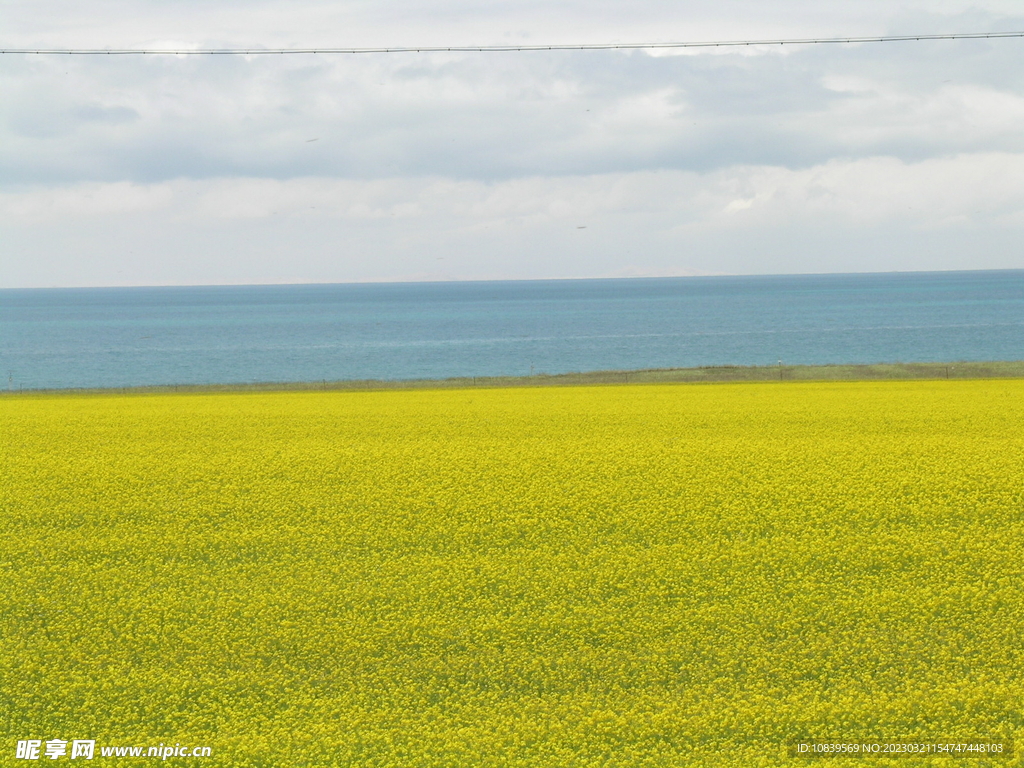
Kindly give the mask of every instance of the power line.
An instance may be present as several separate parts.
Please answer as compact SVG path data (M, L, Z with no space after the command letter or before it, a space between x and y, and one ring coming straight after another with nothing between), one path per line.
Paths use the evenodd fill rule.
M696 48L795 45L870 43L939 40L1018 38L1024 37L1024 31L1003 32L893 35L885 36L776 39L645 43L562 44L544 45L436 46L376 47L248 48L95 49L77 48L16 48L0 49L0 54L123 55L250 55L369 54L461 52L507 52L593 50L651 50Z

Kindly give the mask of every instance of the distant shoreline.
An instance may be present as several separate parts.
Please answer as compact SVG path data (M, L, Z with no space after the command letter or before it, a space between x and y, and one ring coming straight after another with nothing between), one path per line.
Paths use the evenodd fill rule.
M205 384L153 385L116 387L37 389L24 388L0 390L0 394L9 396L22 395L139 394L310 391L369 391L425 389L453 389L617 385L629 384L760 382L926 380L1006 378L1024 378L1024 361L1005 361L936 363L894 363L831 365L713 366L684 368L592 371L557 374L538 373L530 376L489 376L404 380L358 380Z

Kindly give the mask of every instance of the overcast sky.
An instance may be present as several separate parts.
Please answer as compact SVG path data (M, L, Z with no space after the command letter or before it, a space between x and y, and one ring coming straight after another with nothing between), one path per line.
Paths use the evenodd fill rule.
M0 55L0 287L327 282L1022 268L1024 260L1024 39L699 49L681 53L622 51L220 57ZM831 0L665 0L532 2L387 0L134 0L3 0L0 47L168 47L404 46L635 42L1024 30L1024 6L1017 0Z

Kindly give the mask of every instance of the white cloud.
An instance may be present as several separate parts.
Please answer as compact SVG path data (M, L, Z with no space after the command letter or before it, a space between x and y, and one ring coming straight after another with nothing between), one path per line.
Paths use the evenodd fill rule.
M749 168L712 175L727 196L739 188L746 196L733 198L722 209L725 214L738 214L761 225L800 219L810 220L826 217L852 225L869 226L899 222L915 229L930 229L970 223L982 225L1024 209L1024 186L1020 182L1024 167L1024 154L991 153L931 159L916 163L907 163L887 157L847 161L834 160L808 169Z
M631 52L260 57L0 57L0 285L188 282L561 276L1019 266L1013 243L1022 220L1024 75L1017 63L1020 40L707 50L678 56ZM369 2L197 0L72 3L67 0L12 0L5 5L5 45L194 47L328 45L350 46L694 40L1023 28L1018 0L937 0L922 8L904 2L779 0L591 2Z
M646 171L589 176L535 177L489 182L436 177L359 180L326 178L177 180L152 184L88 184L0 194L0 218L11 252L25 255L6 260L0 280L4 286L43 285L51 273L77 285L310 281L317 282L416 279L469 279L715 273L787 272L943 268L1015 267L1024 216L1024 154L979 154L907 163L887 157L828 162L806 169L747 165L710 172Z
M75 218L116 216L151 211L164 211L172 205L175 198L175 190L173 184L143 185L126 182L109 183L88 183L65 187L46 187L20 193L0 193L0 216L11 223L34 225L41 224L52 225Z

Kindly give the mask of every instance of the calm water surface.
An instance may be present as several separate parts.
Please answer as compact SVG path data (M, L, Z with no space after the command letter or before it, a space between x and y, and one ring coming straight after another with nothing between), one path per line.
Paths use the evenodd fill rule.
M1024 270L966 272L385 284L0 290L0 373L7 388L52 388L271 381L434 378L713 365L807 364L1024 359Z

